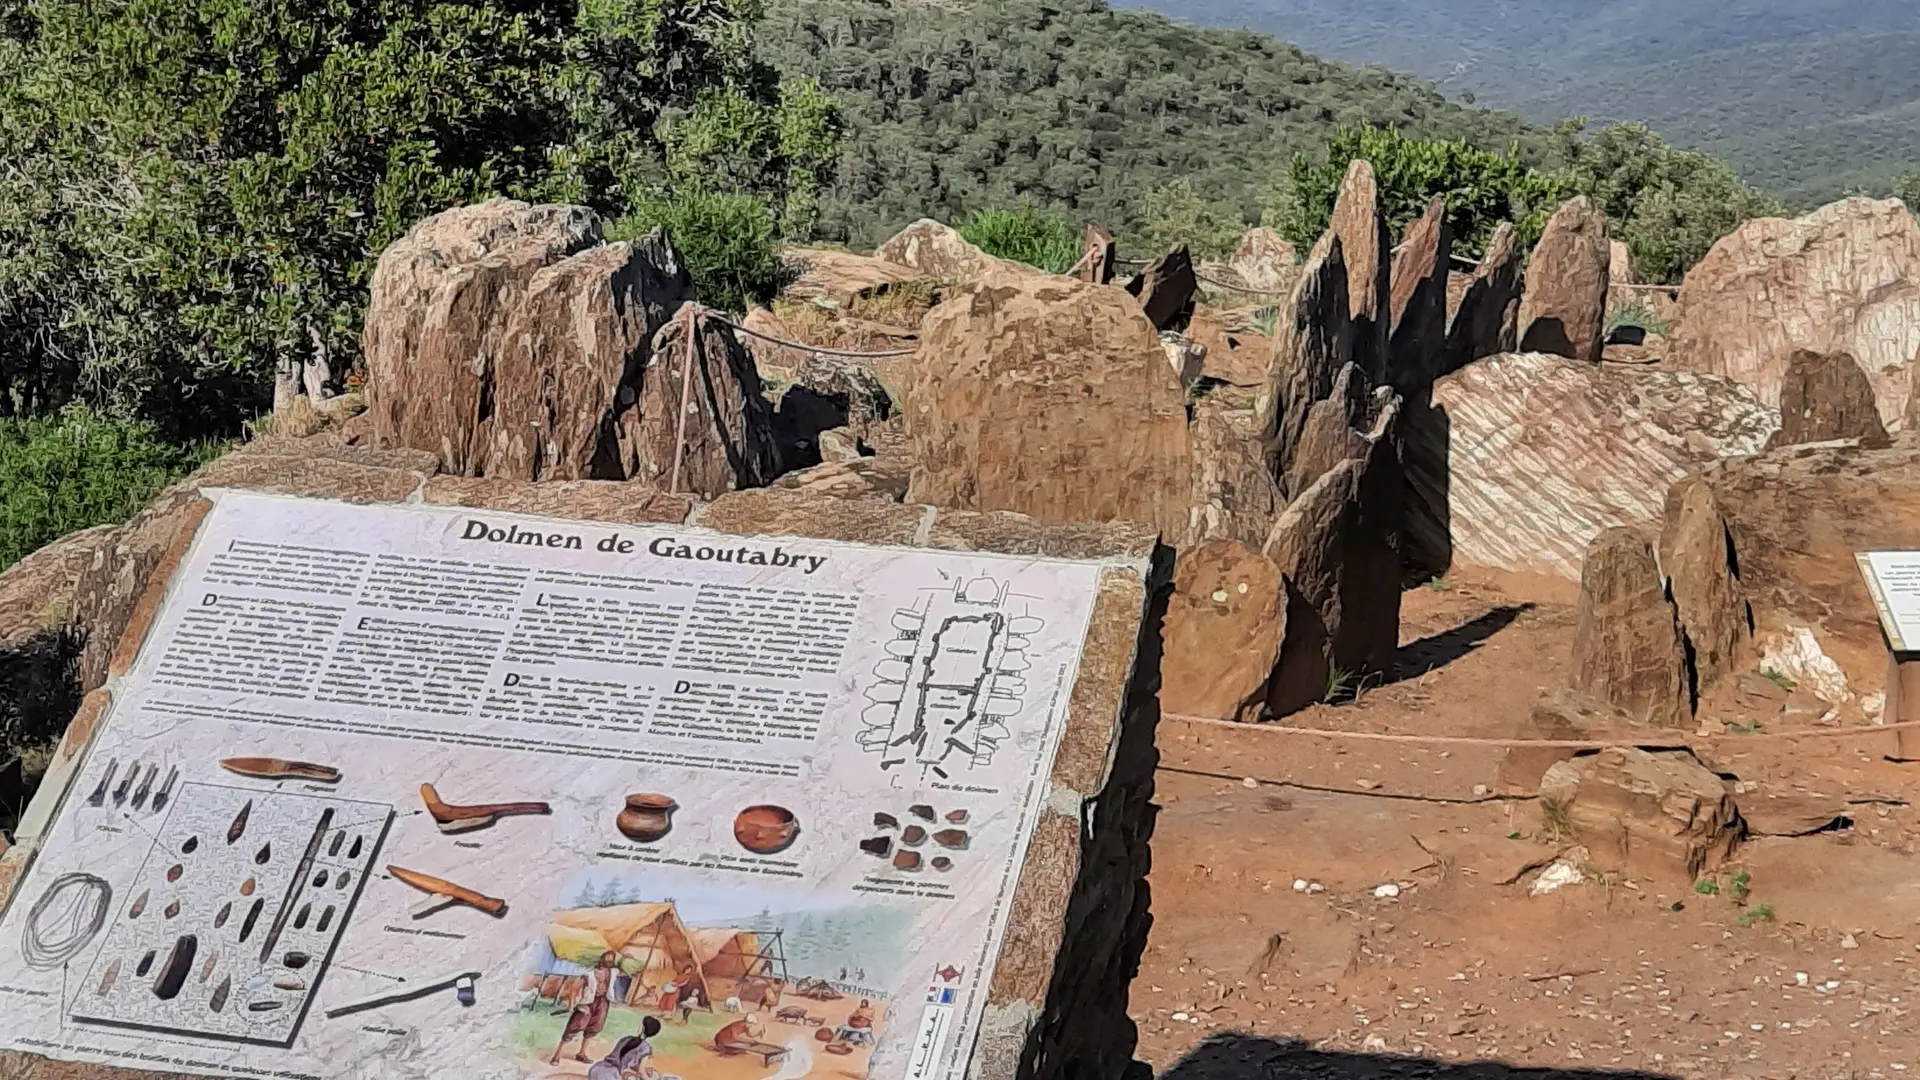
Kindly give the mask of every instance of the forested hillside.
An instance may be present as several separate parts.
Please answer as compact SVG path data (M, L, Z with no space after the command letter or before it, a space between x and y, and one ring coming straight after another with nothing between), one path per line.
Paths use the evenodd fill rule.
M1149 216L1196 197L1208 211L1236 224L1256 222L1272 186L1295 153L1319 151L1340 125L1394 125L1414 135L1466 139L1489 149L1505 149L1517 139L1531 161L1546 145L1515 116L1450 103L1426 81L1377 69L1359 70L1310 56L1264 35L1178 26L1153 13L1110 10L1101 0L994 0L962 7L888 6L868 0L796 0L774 5L759 31L761 55L788 76L811 75L839 101L847 127L842 161L815 228L815 235L869 247L908 221L926 215L954 221L979 208L1032 200L1139 236Z
M1883 195L1896 175L1920 166L1920 66L1912 63L1920 38L1920 7L1907 0L1371 0L1124 0L1203 25L1254 28L1336 60L1383 65L1438 80L1450 94L1469 93L1541 124L1571 115L1646 122L1677 144L1702 149L1728 160L1745 178L1798 205L1812 205L1856 188Z

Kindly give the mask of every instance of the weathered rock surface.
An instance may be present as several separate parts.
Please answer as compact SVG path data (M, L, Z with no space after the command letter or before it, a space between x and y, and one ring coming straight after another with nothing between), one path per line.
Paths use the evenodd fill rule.
M1385 382L1390 314L1391 239L1379 203L1378 185L1371 164L1358 158L1349 165L1333 210L1328 230L1338 238L1347 280L1346 299L1352 330L1350 359L1360 367L1374 385Z
M1727 860L1744 834L1740 814L1725 782L1685 751L1651 753L1636 748L1613 747L1552 766L1543 777L1540 792L1543 803L1552 807L1548 822L1569 830L1601 869L1655 876L1686 885Z
M1453 372L1480 358L1514 351L1518 341L1518 324L1522 285L1522 262L1514 226L1503 223L1496 231L1478 267L1467 281L1459 285L1460 295L1457 302L1450 298L1450 314L1441 374Z
M1752 617L1739 576L1726 520L1719 510L1712 488L1697 475L1676 482L1668 491L1660 547L1660 563L1688 648L1689 666L1696 698L1739 669L1752 629Z
M1272 349L1272 339L1254 329L1231 325L1215 310L1204 305L1197 305L1186 331L1188 337L1206 351L1201 370L1203 375L1235 386L1252 388L1260 386L1265 380Z
M789 468L804 468L822 461L821 435L838 429L856 441L866 438L877 425L885 424L895 416L893 400L878 375L848 359L814 353L791 372L792 381L780 395L772 421L782 463Z
M515 303L509 307L492 378L486 385L493 405L491 453L477 457L470 472L529 480L626 479L672 447L645 446L637 441L632 404L637 397L660 393L648 365L652 339L673 313L690 298L691 284L672 249L658 236L638 243L617 243L588 249L535 271Z
M1920 348L1920 223L1896 200L1852 199L1834 203L1796 220L1756 218L1722 239L1688 274L1681 288L1668 362L1683 369L1727 375L1753 387L1762 402L1777 406L1783 378L1795 349L1852 355L1871 381L1881 421L1890 425L1905 414L1909 393L1909 368Z
M1331 393L1335 376L1354 356L1354 326L1349 316L1347 289L1349 275L1342 258L1342 242L1331 233L1323 236L1310 253L1294 290L1275 318L1275 336L1267 376L1256 403L1254 423L1276 475L1282 475L1306 425L1308 408Z
M1017 511L1047 522L1132 520L1152 524L1177 543L1187 531L1193 468L1181 385L1166 360L1159 337L1136 301L1116 287L1090 285L1062 277L1025 276L964 287L934 308L923 322L921 352L904 408L915 462L909 500L950 508Z
M1265 227L1255 227L1245 233L1228 262L1229 269L1250 289L1266 292L1279 293L1290 289L1298 272L1298 259L1294 247L1273 230Z
M965 240L957 230L932 219L919 219L885 242L874 252L877 258L907 268L919 277L942 279L957 284L969 283L989 277L1041 275L1041 271L989 255Z
M1876 610L1854 560L1859 551L1909 549L1920 534L1920 447L1904 444L1882 449L1827 445L1777 448L1755 456L1718 462L1700 474L1727 522L1741 585L1751 606L1756 629L1753 651L1765 666L1774 667L1834 705L1881 688L1886 676L1887 658Z
M1194 403L1188 428L1193 459L1192 503L1187 534L1191 540L1229 538L1256 549L1262 545L1285 503L1255 433L1251 413L1209 396Z
M632 452L621 464L624 478L643 480L671 491L711 496L770 483L784 469L775 439L775 423L752 358L725 323L701 317L694 322L697 347L690 358L686 349L687 319L674 319L661 328L653 343L653 356L631 412Z
M363 345L368 374L367 397L369 425L380 444L431 450L449 472L471 472L491 442L487 407L510 313L531 285L537 270L600 243L600 224L593 212L577 206L529 204L496 198L480 204L453 209L423 220L381 254L372 276Z
M1412 547L1444 567L1454 561L1499 569L1550 573L1578 580L1586 544L1604 528L1655 521L1663 514L1665 491L1674 481L1714 461L1761 450L1778 420L1749 390L1726 378L1641 368L1586 364L1541 354L1510 354L1483 360L1436 382L1431 410L1410 412L1404 427L1410 487L1407 529Z
M1286 632L1286 590L1278 567L1265 556L1234 540L1209 540L1182 550L1177 558L1164 635L1162 708L1171 714L1233 720L1256 720L1264 703L1266 683L1279 659L1281 642Z
M1570 681L1573 689L1621 710L1636 719L1658 726L1678 726L1692 717L1685 652L1674 608L1668 601L1653 548L1638 530L1614 527L1599 534L1589 546L1577 610Z
M1138 299L1150 322L1159 330L1176 330L1184 328L1191 314L1198 283L1189 250L1183 245L1174 248L1155 259L1125 285L1125 290Z
M923 279L923 275L908 267L880 257L830 249L792 248L781 253L783 263L799 275L781 290L784 295L799 299L820 299L842 308L881 295L896 286Z
M1885 445L1889 439L1876 405L1873 385L1852 356L1844 353L1817 353L1803 349L1795 350L1781 379L1780 396L1781 429L1773 436L1772 445L1793 445L1843 439L1860 439L1872 444Z
M1424 393L1441 373L1447 333L1447 292L1452 240L1444 196L1432 198L1423 216L1410 225L1392 264L1387 382L1409 401Z
M1604 214L1582 196L1563 204L1550 218L1526 268L1524 292L1519 313L1519 350L1554 353L1573 359L1596 363L1601 359L1608 292L1610 252Z
M1624 241L1613 239L1609 241L1609 286L1625 285L1638 283L1638 277L1629 246Z
M1660 733L1639 723L1623 711L1568 688L1560 687L1543 692L1530 711L1526 738L1544 741L1609 741L1639 745L1658 741ZM1499 789L1510 794L1533 795L1539 791L1544 774L1552 765L1580 756L1577 748L1517 742L1501 751L1498 775ZM1679 733L1675 732L1671 741L1684 746Z

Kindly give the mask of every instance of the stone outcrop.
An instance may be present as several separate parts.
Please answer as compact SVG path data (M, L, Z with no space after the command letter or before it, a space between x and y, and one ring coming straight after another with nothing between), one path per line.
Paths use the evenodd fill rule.
M675 254L658 236L639 243L618 243L591 248L535 271L506 314L491 380L485 384L492 404L490 453L477 458L469 472L529 480L622 479L643 473L672 446L646 445L638 437L634 399L668 392L658 384L659 370L649 365L653 338L690 295L690 283Z
M1548 827L1570 831L1599 869L1647 875L1685 886L1721 865L1734 851L1745 831L1738 809L1726 783L1686 751L1652 753L1636 748L1613 747L1549 767L1539 789Z
M1387 381L1402 397L1410 401L1420 397L1441 373L1447 335L1447 291L1452 242L1444 196L1432 198L1423 216L1410 225L1392 264Z
M1193 540L1228 538L1256 549L1263 544L1285 501L1253 428L1251 414L1210 396L1194 403L1188 429L1193 459L1192 501L1186 534Z
M1523 738L1501 750L1496 782L1504 793L1531 796L1538 793L1545 772L1554 765L1581 755L1575 747L1544 745L1539 743L1556 741L1617 742L1621 744L1645 745L1659 739L1659 733L1646 727L1621 710L1562 686L1545 691L1531 708ZM1672 741L1679 746L1685 746L1682 734L1674 731Z
M1610 251L1604 214L1583 196L1565 203L1551 216L1527 266L1524 291L1518 318L1519 350L1545 352L1594 363L1601 359L1609 282Z
M798 275L780 290L785 297L823 301L842 308L879 296L900 285L924 279L922 274L902 264L875 256L830 249L792 248L781 252L783 265Z
M1716 460L1761 450L1778 422L1747 388L1726 378L1632 367L1586 364L1541 354L1510 354L1483 360L1439 380L1432 391L1433 409L1411 412L1403 426L1410 487L1407 531L1410 545L1435 572L1454 562L1579 579L1586 544L1604 528L1652 522L1663 514L1665 491L1674 481Z
M1692 710L1684 647L1673 607L1666 599L1662 576L1652 547L1638 530L1613 527L1597 535L1589 547L1582 577L1574 637L1571 679L1572 689L1619 709L1636 719L1658 726L1679 726L1691 718Z
M1358 158L1349 165L1330 217L1329 232L1338 238L1347 279L1346 298L1352 333L1349 359L1358 364L1373 384L1385 382L1390 314L1390 282L1391 266L1390 235L1380 206L1378 185L1371 164Z
M1276 315L1274 340L1266 381L1256 400L1254 425L1265 446L1268 458L1279 476L1299 442L1312 404L1330 395L1335 375L1354 357L1353 340L1355 330L1349 315L1347 288L1349 274L1343 261L1341 241L1331 233L1323 236L1310 253L1290 297Z
M1272 340L1257 330L1228 323L1221 313L1203 304L1195 308L1186 331L1187 337L1206 351L1202 366L1202 375L1237 387L1258 388L1265 380L1272 349Z
M1163 678L1160 698L1163 709L1171 714L1233 720L1257 720L1264 703L1267 681L1279 659L1281 643L1286 631L1286 590L1278 567L1267 557L1234 540L1209 540L1181 550L1175 565L1174 585L1165 625Z
M1271 228L1255 227L1245 233L1228 262L1228 267L1247 288L1261 292L1280 293L1290 289L1298 272L1295 248Z
M1367 397L1376 411L1360 419L1367 425L1355 432L1354 454L1338 461L1289 502L1270 532L1261 551L1278 566L1287 583L1287 628L1280 661L1268 686L1268 710L1279 717L1326 698L1337 689L1352 690L1360 677L1390 670L1398 642L1401 559L1398 545L1405 482L1393 433L1400 404L1390 393L1385 398Z
M1674 484L1668 492L1660 545L1660 562L1686 643L1690 674L1696 697L1739 669L1752 629L1752 616L1740 578L1727 523L1718 506L1712 488L1698 476L1690 476Z
M477 205L453 209L425 219L382 252L372 276L363 345L366 366L368 417L375 438L383 444L431 450L447 470L467 474L483 458L491 441L488 404L510 314L532 284L536 271L600 243L600 220L589 210L573 206L528 204L498 198Z
M1780 398L1781 427L1772 440L1772 445L1793 445L1843 439L1860 439L1870 444L1885 445L1889 438L1877 408L1872 383L1853 357L1845 353L1816 353L1805 349L1795 350L1781 379Z
M1727 375L1753 387L1763 403L1778 405L1783 379L1795 349L1852 355L1871 382L1881 420L1890 426L1907 411L1910 366L1920 348L1920 223L1896 200L1854 199L1834 203L1796 220L1758 219L1746 222L1719 242L1687 275L1680 294L1668 362L1683 369Z
M1133 520L1152 524L1171 540L1184 539L1189 514L1192 463L1182 387L1167 361L1158 336L1134 300L1116 287L1088 285L1065 277L1026 276L964 287L934 308L923 322L921 351L904 406L915 464L909 500L957 509L1014 510L1047 522Z
M621 464L623 477L648 481L667 490L709 496L768 484L784 470L775 439L775 421L751 357L725 322L702 317L691 320L696 348L687 350L688 319L674 319L661 328L653 342L653 359L632 410L633 454Z
M957 230L932 219L919 219L883 243L874 253L877 258L908 269L918 277L939 279L957 284L969 283L991 277L1040 275L1041 271L989 255L966 240Z
M1152 261L1135 277L1126 283L1125 290L1138 299L1149 321L1159 330L1177 330L1185 327L1191 315L1198 284L1189 250L1183 245L1172 249Z
M1699 473L1727 525L1741 586L1752 609L1756 637L1751 647L1757 666L1773 667L1835 706L1880 688L1886 676L1887 657L1876 609L1855 562L1856 552L1911 549L1920 533L1920 447L1903 444L1881 449L1842 445L1784 447L1753 456L1714 463Z
M1450 316L1440 375L1456 371L1483 357L1514 351L1518 341L1518 324L1522 285L1522 261L1514 226L1504 223L1498 227L1480 263L1469 279L1459 285L1460 296L1457 302L1450 299Z

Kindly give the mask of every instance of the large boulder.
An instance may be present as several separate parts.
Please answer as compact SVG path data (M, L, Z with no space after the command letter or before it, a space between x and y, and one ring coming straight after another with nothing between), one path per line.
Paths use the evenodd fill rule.
M1298 260L1295 248L1271 228L1255 227L1245 233L1228 262L1228 267L1247 288L1261 292L1278 294L1290 289L1298 270Z
M1164 623L1161 698L1162 708L1171 714L1233 720L1257 720L1263 704L1267 681L1279 659L1281 643L1286 631L1286 590L1278 567L1267 557L1234 540L1209 540L1181 550L1175 565L1174 586Z
M448 210L423 220L382 252L372 274L363 343L367 374L367 420L379 444L423 449L437 454L443 468L456 473L472 472L491 444L490 418L495 366L503 348L509 316L539 270L600 243L600 221L589 209L563 205L532 205L507 199Z
M1862 551L1911 549L1920 535L1920 448L1907 443L1880 449L1828 444L1773 449L1758 455L1718 462L1700 471L1700 481L1711 490L1714 508L1725 518L1733 563L1753 617L1755 665L1776 670L1836 706L1881 688L1888 661L1875 604L1862 580L1854 556Z
M1920 350L1920 222L1898 201L1854 198L1836 202L1796 220L1771 218L1748 221L1720 241L1687 275L1681 289L1667 363L1683 369L1727 375L1752 386L1764 404L1779 405L1783 379L1796 349L1852 355L1871 382L1881 421L1890 425L1906 413L1910 364Z
M1420 397L1442 372L1447 334L1447 295L1453 238L1446 217L1445 197L1434 196L1423 215L1409 226L1392 265L1387 381L1408 401Z
M1596 868L1646 875L1684 886L1726 862L1745 833L1740 814L1727 784L1686 751L1653 753L1631 747L1612 747L1551 766L1542 778L1540 796L1549 827L1572 833L1571 838L1586 848Z
M1449 281L1449 321L1440 375L1455 371L1480 358L1515 351L1518 339L1517 329L1522 287L1522 259L1514 226L1503 223L1496 231L1472 276L1452 275Z
M1385 381L1390 315L1391 244L1389 231L1380 204L1379 188L1371 164L1359 158L1350 163L1335 201L1328 230L1338 238L1347 280L1347 310L1352 323L1351 360L1358 364L1371 382L1378 384Z
M1611 258L1604 213L1583 196L1566 202L1551 216L1527 266L1519 319L1519 350L1545 352L1597 364L1602 355Z
M1587 542L1607 527L1648 523L1662 517L1666 488L1687 474L1724 458L1758 452L1778 425L1776 415L1730 378L1580 362L1529 352L1489 358L1440 379L1432 390L1432 409L1411 411L1403 428L1410 489L1407 527L1410 543L1438 573L1454 562L1579 579Z
M1855 360L1847 353L1818 353L1801 349L1795 350L1782 377L1780 391L1781 428L1774 437L1772 445L1792 445L1844 439L1860 439L1870 443L1886 444L1888 436L1878 410L1871 382Z
M670 247L658 236L636 243L618 243L591 248L535 271L521 296L509 307L491 382L492 440L491 452L478 458L472 472L529 480L620 479L650 471L655 460L673 455L673 446L646 446L637 439L635 399L670 392L659 384L661 371L649 363L652 339L687 299L691 284Z
M883 243L874 253L878 259L906 269L919 277L940 279L959 284L995 277L1039 275L1042 271L990 255L968 242L957 230L932 219L919 219Z
M924 280L924 275L908 266L880 257L833 249L792 248L781 252L783 266L796 275L781 291L783 295L799 299L821 301L836 307L849 307L859 301L872 299L909 282Z
M1186 536L1192 479L1184 393L1153 327L1134 299L1117 287L1091 285L1065 277L1021 275L962 287L932 310L922 324L922 346L904 407L915 463L908 500L950 508L1017 511L1046 522L1138 521L1152 524L1174 543Z
M1205 350L1201 373L1206 377L1238 387L1257 388L1264 383L1272 349L1272 339L1255 329L1229 322L1223 313L1205 305L1197 305L1185 332L1191 341Z
M1686 655L1673 604L1669 602L1653 547L1639 531L1623 527L1604 530L1589 544L1577 608L1570 681L1573 689L1652 725L1669 727L1682 725L1692 714Z

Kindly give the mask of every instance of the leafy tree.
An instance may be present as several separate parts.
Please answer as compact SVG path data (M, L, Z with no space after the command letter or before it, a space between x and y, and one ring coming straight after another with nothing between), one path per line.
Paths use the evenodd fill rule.
M1264 220L1302 250L1312 245L1326 229L1345 174L1352 160L1365 159L1375 168L1382 213L1395 235L1424 213L1433 195L1445 196L1455 242L1471 250L1482 250L1500 222L1515 222L1524 245L1536 240L1559 195L1559 182L1525 164L1515 147L1502 154L1478 149L1462 140L1423 140L1394 129L1370 126L1339 128L1323 156L1295 155L1277 187Z
M164 434L229 429L264 403L269 371L321 360L337 375L356 358L367 279L377 252L422 216L492 195L583 202L614 218L669 191L766 198L791 230L801 227L834 143L832 113L815 87L786 83L753 56L749 34L760 0L367 0L347 5L300 0L0 0L0 224L0 414L47 411L76 396L161 423Z
M0 570L69 532L126 519L158 491L221 449L214 444L185 448L160 440L150 424L108 418L77 404L52 417L0 419Z
M1920 170L1916 170L1903 176L1895 183L1892 195L1903 202L1912 213L1920 214Z
M1023 205L1016 209L983 209L975 212L959 229L963 238L989 254L1023 263L1056 273L1070 269L1082 255L1082 232L1064 217L1038 210L1030 205Z
M1190 181L1183 178L1153 188L1145 194L1136 213L1141 237L1146 245L1142 257L1156 256L1176 245L1185 244L1196 258L1225 257L1231 253L1244 233L1245 224L1236 217L1227 216L1202 196Z
M1555 131L1556 152L1562 164L1562 179L1569 193L1588 195L1606 214L1612 236L1627 243L1639 272L1655 283L1677 283L1689 268L1705 256L1713 244L1743 222L1756 217L1785 215L1784 205L1747 185L1723 162L1700 152L1675 149L1642 124L1614 123L1584 138L1584 119L1563 122Z

